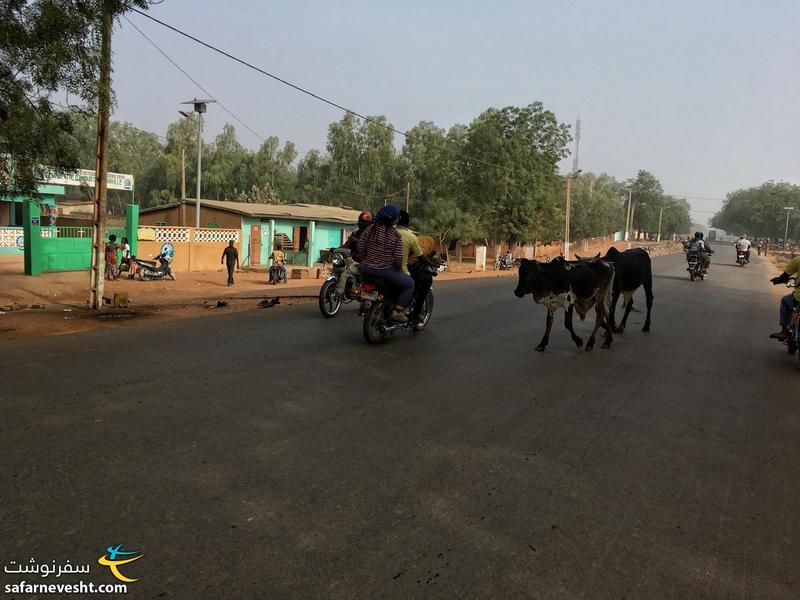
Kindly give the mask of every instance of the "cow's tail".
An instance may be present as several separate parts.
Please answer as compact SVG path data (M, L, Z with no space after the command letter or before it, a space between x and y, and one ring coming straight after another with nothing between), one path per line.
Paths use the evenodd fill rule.
M615 264L610 262L606 263L610 268L611 272L611 276L607 285L602 299L607 319L611 312L611 303L613 291L615 275Z

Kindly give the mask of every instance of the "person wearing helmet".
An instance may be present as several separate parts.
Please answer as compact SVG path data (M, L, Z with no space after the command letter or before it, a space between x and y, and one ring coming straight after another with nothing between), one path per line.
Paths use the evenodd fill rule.
M741 250L745 252L745 260L748 264L750 260L750 253L751 243L747 237L747 234L742 234L737 242L736 241L735 248L737 252L736 257L738 261L738 251Z
M388 204L379 210L375 216L375 221L360 234L357 241L357 252L361 258L361 271L364 276L382 280L395 288L398 294L395 307L390 316L392 321L405 322L409 319L403 314L413 295L414 283L411 277L403 272L403 242L395 227L399 219L400 209L394 205Z
M706 273L710 265L710 254L713 254L713 250L706 243L703 238L703 233L698 231L694 233L694 238L688 243L688 252L696 252L701 260L703 271Z
M342 247L350 249L352 258L357 262L361 262L361 257L358 252L357 243L359 237L373 221L372 213L365 211L359 214L358 219L358 229L352 232Z

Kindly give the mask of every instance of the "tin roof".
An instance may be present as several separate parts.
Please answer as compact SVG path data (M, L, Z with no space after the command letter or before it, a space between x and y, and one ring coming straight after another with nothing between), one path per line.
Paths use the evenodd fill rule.
M289 219L323 221L351 224L357 223L360 211L353 209L322 205L302 203L284 204L265 204L201 199L201 206L209 207L246 216L258 218L285 218ZM146 208L141 210L141 214L166 208L177 206L183 203L194 206L195 199L188 198L171 204Z

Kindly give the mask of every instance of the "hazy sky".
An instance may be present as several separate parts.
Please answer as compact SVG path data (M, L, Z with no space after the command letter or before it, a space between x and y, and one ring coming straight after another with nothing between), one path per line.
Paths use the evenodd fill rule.
M534 1L316 1L226 2L166 0L150 9L152 15L302 86L367 115L385 114L393 125L403 131L426 119L443 127L469 122L489 106L523 105L539 99L565 123L582 120L580 167L587 171L606 172L624 180L643 168L653 172L662 182L667 193L690 198L696 220L705 220L729 191L773 179L800 183L800 68L800 3L794 1ZM223 58L134 13L128 17L203 86L260 135L294 141L301 155L311 148L324 149L328 123L341 118L341 112ZM114 36L114 83L118 104L113 117L161 134L176 117L179 103L202 93L123 19ZM260 141L215 105L208 110L206 139L211 140L226 121L234 123L241 143L256 148Z

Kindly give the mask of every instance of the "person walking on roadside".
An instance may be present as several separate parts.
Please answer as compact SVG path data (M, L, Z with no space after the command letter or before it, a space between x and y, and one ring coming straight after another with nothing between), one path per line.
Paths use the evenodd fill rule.
M118 279L118 275L119 273L117 264L118 258L118 252L119 246L116 242L116 234L111 234L108 241L105 246L105 257L106 263L105 278L109 280L114 280Z
M230 240L228 246L223 250L221 262L226 264L228 276L227 281L227 286L232 286L234 283L234 276L233 278L234 267L238 270L240 270L238 252L234 245L234 240Z

